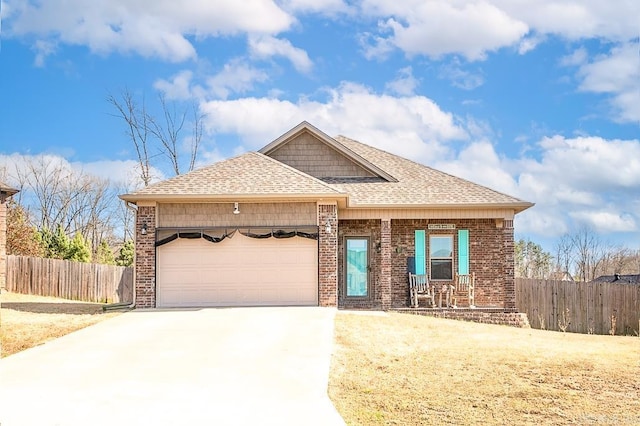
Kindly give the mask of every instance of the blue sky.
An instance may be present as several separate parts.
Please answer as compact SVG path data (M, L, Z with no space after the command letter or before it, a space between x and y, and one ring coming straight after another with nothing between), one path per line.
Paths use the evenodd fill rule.
M516 219L516 236L529 238L551 249L556 238L581 226L591 226L607 241L640 249L640 1L463 0L288 0L206 1L56 0L38 1L2 0L0 67L0 165L9 181L24 156L53 155L69 167L129 183L136 157L123 125L105 98L126 88L153 108L160 93L183 106L194 102L205 116L206 131L200 165L262 147L304 119L331 135L342 134L537 204ZM156 178L171 176L168 164L157 163Z

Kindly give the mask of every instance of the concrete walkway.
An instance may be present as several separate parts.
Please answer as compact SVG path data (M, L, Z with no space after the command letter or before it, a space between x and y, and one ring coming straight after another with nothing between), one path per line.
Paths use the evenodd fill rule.
M341 425L345 424L326 395L335 310L327 308L231 308L219 309L132 311L42 345L0 360L0 426L31 425L259 425Z

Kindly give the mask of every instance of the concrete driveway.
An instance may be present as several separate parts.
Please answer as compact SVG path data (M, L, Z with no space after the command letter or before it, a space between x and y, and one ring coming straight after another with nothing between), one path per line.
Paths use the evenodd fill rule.
M167 310L132 311L42 345L0 360L0 425L247 425L337 425L344 424L327 396L327 385L333 333L334 308L230 308L225 309Z

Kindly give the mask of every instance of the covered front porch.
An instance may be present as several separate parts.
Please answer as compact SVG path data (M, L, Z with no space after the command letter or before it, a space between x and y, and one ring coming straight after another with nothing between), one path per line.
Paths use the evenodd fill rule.
M515 289L513 273L514 252L513 245L513 227L502 219L444 218L423 219L338 219L338 308L354 309L457 311L463 309L515 312ZM411 289L412 275L422 285L417 295Z

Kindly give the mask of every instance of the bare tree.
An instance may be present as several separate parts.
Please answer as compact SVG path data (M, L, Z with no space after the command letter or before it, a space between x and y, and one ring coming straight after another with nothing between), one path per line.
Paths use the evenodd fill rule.
M192 119L193 117L192 126L192 134L190 140L190 148L189 171L193 170L195 167L200 146L202 140L203 132L203 122L205 118L205 114L199 112L197 104L194 101L191 105Z
M121 93L120 99L112 95L107 96L107 100L119 113L115 116L122 118L126 124L127 129L126 133L133 144L138 158L138 162L140 169L140 176L143 182L144 186L148 186L151 180L150 152L150 129L152 126L149 120L149 114L147 114L144 97L141 106L137 105L131 93L125 88Z
M111 239L114 231L114 202L116 195L109 181L72 169L59 157L41 155L34 157L22 157L22 168L16 168L20 184L25 196L25 205L36 220L34 222L39 230L47 229L52 231L61 228L68 237L80 233L90 244L95 252L103 239Z
M117 202L114 214L114 219L118 225L117 229L121 232L114 242L118 247L129 240L133 240L134 234L133 236L134 220L135 218L133 212L128 208L126 206L124 202ZM126 193L130 193L132 188L126 185L122 185L113 189L119 194Z
M597 272L597 275L630 274L635 274L639 272L637 265L638 260L634 251L624 246L619 245L617 246L608 248L606 252L604 253L602 261Z
M196 103L191 104L191 133L188 137L184 135L185 126L189 123L189 108L179 109L175 102L168 102L163 94L159 95L159 101L161 112L161 118L159 119L150 114L146 108L144 98L140 108L128 90L124 90L119 99L112 95L107 98L108 102L114 106L118 112L117 116L123 119L127 126L127 134L133 143L137 153L140 166L142 179L145 186L149 184L151 177L151 160L158 154L164 155L169 161L172 170L175 175L181 174L183 170L182 151L188 151L187 171L192 171L196 164L203 133L203 122L204 116L199 112Z
M559 240L556 244L556 266L562 274L569 273L571 265L573 262L573 245L571 239L568 234L564 234Z
M605 252L604 245L594 230L588 227L583 227L569 237L575 252L575 257L577 274L581 281L590 281L595 278L595 274L603 260Z

